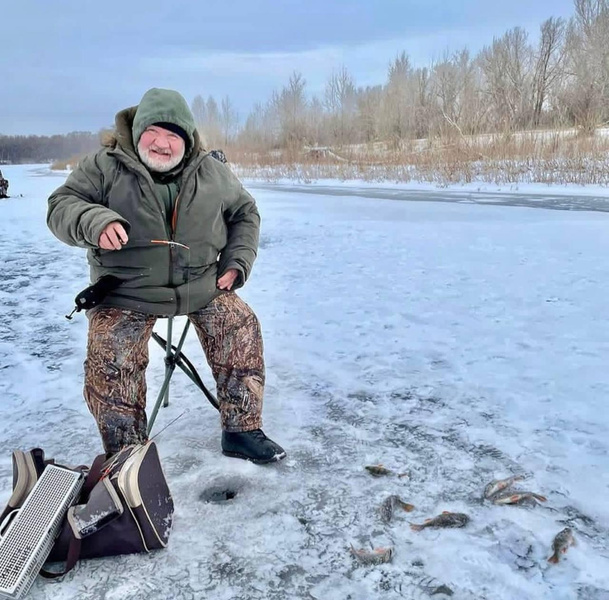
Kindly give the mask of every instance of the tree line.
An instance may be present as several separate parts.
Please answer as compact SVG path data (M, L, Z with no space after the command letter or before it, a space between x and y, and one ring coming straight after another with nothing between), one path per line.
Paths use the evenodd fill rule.
M540 25L539 34L533 42L523 28L515 27L498 36L474 56L466 47L450 53L426 66L416 66L404 51L388 63L386 80L377 85L361 87L345 66L337 68L328 79L321 94L309 94L304 74L295 71L284 86L274 92L266 102L257 103L244 119L240 119L231 98L226 96L219 102L213 97L196 96L190 106L207 148L237 148L247 151L267 151L277 149L298 149L304 145L337 147L383 141L398 149L408 140L426 138L458 138L485 133L509 134L528 129L576 127L587 136L609 121L609 0L574 0L574 13L569 19L550 17ZM90 133L76 132L57 136L0 136L0 162L40 162L69 158L99 148L99 135Z
M100 145L100 135L87 132L73 132L65 135L40 136L34 135L23 136L18 135L12 136L0 135L0 164L37 163L45 163L60 159L64 159L89 153L98 149Z
M609 121L609 0L574 0L574 15L568 19L551 17L542 23L534 44L522 27L516 27L495 38L474 56L466 47L423 67L416 67L405 52L395 57L388 66L386 81L375 86L361 87L346 67L340 67L330 76L321 95L308 95L304 75L295 71L285 86L274 92L268 102L256 104L241 124L229 97L218 103L211 95L207 100L196 96L191 106L198 126L209 147L233 145L252 150L300 147L304 144L328 146L389 141L398 147L406 140L421 138L463 136L485 133L509 133L525 129L576 127L587 135Z

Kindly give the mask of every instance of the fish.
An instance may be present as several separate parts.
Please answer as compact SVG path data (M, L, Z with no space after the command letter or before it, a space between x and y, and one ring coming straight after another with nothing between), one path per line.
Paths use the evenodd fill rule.
M548 558L548 562L555 564L559 563L559 558L560 554L565 554L570 546L577 545L571 528L567 527L557 534L553 541L552 548L554 552L552 556Z
M526 503L528 501L547 502L547 498L545 496L535 493L527 491L508 491L494 496L490 499L494 504L501 505Z
M376 477L385 476L393 474L393 471L386 468L381 464L376 465L365 466L365 469L372 475Z
M393 549L389 547L386 548L382 547L371 550L367 550L363 548L357 549L351 546L350 550L352 555L357 559L360 564L367 565L376 565L391 562L393 555Z
M414 505L402 501L400 497L396 495L389 495L381 505L379 509L381 520L386 523L390 522L394 515L396 508L400 508L406 512L410 512L414 510Z
M391 470L386 468L381 464L376 465L369 465L364 468L372 475L376 477L392 475L397 474ZM410 472L404 472L402 473L397 473L398 478L410 477Z
M414 531L419 531L427 527L438 528L459 528L463 527L468 523L470 519L466 514L460 513L454 513L447 511L443 511L441 514L431 519L426 519L423 524L409 524Z
M523 475L516 475L507 478L493 481L489 483L485 486L484 493L484 498L489 499L496 494L500 492L513 485L514 482L521 481L527 478Z

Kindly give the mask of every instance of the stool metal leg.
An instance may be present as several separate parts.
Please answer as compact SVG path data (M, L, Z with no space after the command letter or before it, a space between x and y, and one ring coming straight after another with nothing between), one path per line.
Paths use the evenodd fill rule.
M180 356L182 347L185 341L188 330L191 322L187 321L177 346L174 351L171 341L173 317L168 317L168 326L167 341L165 361L166 366L165 371L165 377L154 407L148 422L147 432L149 436L153 426L159 409L162 402L164 406L168 406L169 390L170 381L176 367L176 357Z
M173 325L173 317L168 317L167 341L163 340L162 337L153 331L152 337L165 351L165 378L159 393L152 412L148 422L147 433L150 434L162 403L167 407L169 400L169 387L171 378L177 366L195 383L214 407L219 411L219 404L217 400L204 384L201 378L192 364L182 352L182 348L186 338L190 325L190 320L187 320L179 341L178 346L173 346L171 342Z
M163 402L163 406L166 407L169 405L169 381L174 368L171 368L172 347L171 349L172 333L173 317L169 317L167 327L167 344L165 362L165 379L168 381L165 391Z

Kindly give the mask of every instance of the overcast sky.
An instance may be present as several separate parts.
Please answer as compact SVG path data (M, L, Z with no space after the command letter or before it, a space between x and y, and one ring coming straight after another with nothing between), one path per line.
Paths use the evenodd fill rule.
M359 86L384 83L388 65L399 52L406 51L416 66L424 66L444 53L467 46L474 53L513 26L523 26L534 39L541 23L550 16L570 17L573 13L573 0L241 0L210 0L203 2L180 0L52 0L11 0L0 4L0 134L46 134L96 130L113 123L116 111L135 104L149 87L167 87L179 90L190 104L196 94L212 95L218 100L228 94L243 118L256 101L268 101L273 90L281 88L295 69L306 78L308 94L321 93L330 74L345 65Z

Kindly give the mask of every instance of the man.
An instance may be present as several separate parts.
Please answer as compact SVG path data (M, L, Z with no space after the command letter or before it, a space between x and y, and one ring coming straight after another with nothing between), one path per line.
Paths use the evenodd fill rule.
M246 282L257 253L260 219L254 200L228 167L204 151L186 100L176 91L153 88L145 93L139 105L117 113L114 137L97 153L84 159L49 199L47 222L52 232L66 244L87 248L92 282L107 274L120 278L121 284L107 295L101 305L88 311L89 325L84 393L87 404L98 424L106 452L114 453L126 445L146 441L146 391L145 372L148 362L148 341L158 316L188 315L199 337L216 382L222 429L222 453L264 464L285 458L283 448L265 436L261 429L264 370L262 339L258 320L250 307L233 292Z
M8 190L9 184L8 180L4 179L1 170L0 172L0 198L8 198Z

